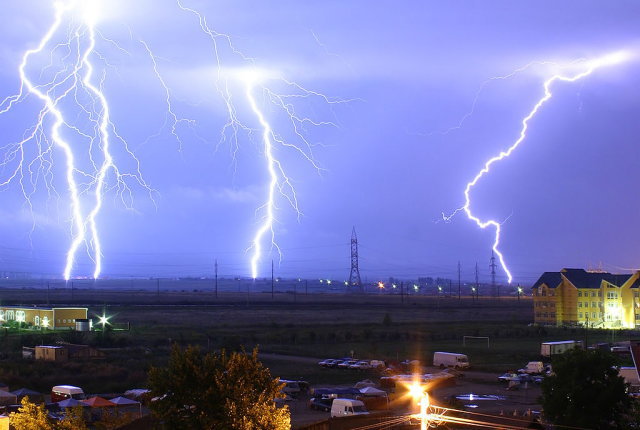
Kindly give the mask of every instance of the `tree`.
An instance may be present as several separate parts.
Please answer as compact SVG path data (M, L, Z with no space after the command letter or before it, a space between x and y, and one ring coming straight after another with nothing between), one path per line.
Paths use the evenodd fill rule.
M43 403L38 405L30 402L28 397L24 397L21 401L21 406L16 413L14 412L9 415L11 429L20 430L88 430L83 418L83 411L81 406L74 408L67 409L64 414L64 417L59 421L52 420L48 415Z
M21 401L21 406L17 412L13 412L9 415L10 425L13 428L17 430L55 430L54 424L52 422L49 418L43 404L37 405L29 401L28 397L24 397Z
M149 387L153 395L159 398L151 403L152 412L162 421L167 428L202 429L220 428L242 430L252 430L265 429L282 430L290 428L290 418L288 408L277 408L273 399L284 397L281 392L282 384L271 376L269 371L258 361L256 348L251 354L234 352L227 354L224 350L219 353L202 354L199 348L191 346L183 350L174 344L167 368L152 368L149 373Z
M554 359L553 364L554 374L546 378L542 384L542 395L541 402L545 417L552 422L556 424L588 428L624 428L626 419L631 411L632 400L626 392L626 385L623 378L619 376L616 367L616 358L609 351L572 349Z

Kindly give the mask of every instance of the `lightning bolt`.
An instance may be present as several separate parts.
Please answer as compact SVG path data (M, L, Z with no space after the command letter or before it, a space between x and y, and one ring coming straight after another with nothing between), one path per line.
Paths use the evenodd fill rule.
M55 191L52 176L52 168L54 164L53 146L60 149L65 159L65 177L70 200L71 228L72 242L66 254L66 262L63 275L66 280L71 278L79 248L83 245L94 264L93 277L98 278L102 269L102 251L97 219L103 205L104 193L108 187L107 180L110 171L115 175L115 187L126 207L130 207L131 191L128 181L132 180L153 193L141 175L139 162L111 121L109 104L102 88L105 78L104 73L97 85L94 81L96 72L92 56L105 60L96 50L98 4L96 0L55 2L55 19L35 49L26 50L19 66L20 88L17 94L5 98L0 104L0 115L7 114L33 94L42 104L34 126L29 127L20 141L3 146L4 156L0 166L10 172L0 185L3 190L11 183L17 181L28 205L33 209L30 198L35 191L38 177L42 177L50 194ZM51 47L50 64L41 70L40 78L56 64L54 57L61 55L63 65L53 73L53 77L46 83L35 83L26 71L32 57L43 54L61 28L68 16L67 30L63 40ZM111 136L122 143L125 152L135 160L137 168L134 172L121 172L115 163L111 150ZM88 169L81 167L78 160L83 140L89 140L83 154L88 161ZM34 141L36 154L31 161L27 160L27 145ZM69 121L67 117L75 117L77 123L83 115L88 119L85 123L77 124ZM102 158L102 163L94 159L96 150ZM93 135L82 130L88 126L93 128ZM53 122L47 134L46 128L50 117ZM26 177L32 190L27 192ZM64 134L72 134L74 139L67 138Z
M320 174L323 170L316 160L314 153L315 145L306 137L305 126L325 126L338 127L334 121L320 121L298 114L293 101L315 98L330 106L336 104L347 103L357 99L347 99L331 98L322 93L307 88L297 83L264 71L256 67L254 59L246 56L234 46L229 35L215 31L208 24L206 18L197 10L184 6L180 0L176 0L178 7L196 17L203 33L209 37L216 66L216 87L226 106L228 119L221 131L220 143L231 140L234 158L239 144L239 132L243 130L250 134L252 129L240 119L237 106L233 103L231 80L239 81L244 87L245 97L250 108L261 127L261 143L268 176L267 191L265 201L256 211L260 219L259 224L247 251L252 251L250 261L251 276L255 279L258 275L258 266L263 254L263 243L265 236L269 236L271 247L276 249L281 260L282 253L275 239L274 224L276 220L275 214L277 209L276 200L278 195L284 198L300 219L302 215L295 188L291 179L286 173L283 163L277 156L277 147L294 151L311 165ZM293 140L287 140L281 134L277 133L257 101L255 92L262 92L263 99L284 115ZM248 67L226 72L220 58L219 40L222 40L228 49L246 63ZM265 82L271 79L290 89L288 93L280 93L268 87Z
M494 227L495 233L492 249L498 257L501 266L508 278L508 283L512 282L513 277L507 266L504 256L498 249L500 243L501 223L491 219L484 221L471 212L471 199L470 195L472 190L484 175L489 173L492 165L510 156L518 147L525 140L529 126L529 122L534 118L543 105L551 99L553 95L551 88L555 82L560 81L572 83L588 76L601 67L616 65L629 59L631 55L625 51L619 51L599 58L574 62L566 68L574 69L578 67L578 71L572 70L554 74L543 83L544 96L538 100L522 121L519 136L507 149L485 162L484 166L466 186L464 192L465 202L463 206L457 209L449 216L442 215L444 220L448 221L459 212L464 211L468 218L473 221L481 228Z
M35 124L28 128L20 140L0 147L4 157L0 162L0 190L17 181L32 213L32 232L36 225L31 198L42 179L50 196L59 197L54 185L53 170L55 163L54 148L60 150L65 160L65 178L70 204L70 243L62 276L67 280L71 278L80 250L84 247L93 264L93 277L97 279L102 272L103 260L99 221L106 193L114 189L128 210L133 206L132 183L145 188L152 200L155 192L143 178L139 161L112 121L112 109L104 90L108 67L113 67L99 51L99 42L110 44L123 53L132 55L115 41L102 35L97 27L98 18L102 18L101 6L107 4L102 0L68 0L55 3L55 18L36 48L25 51L19 67L20 91L0 101L0 115L7 114L33 95L42 103ZM240 143L240 133L245 131L250 139L254 131L241 116L243 109L238 109L234 96L234 82L239 82L244 88L244 100L260 127L260 141L268 178L266 200L256 211L258 226L248 250L252 250L250 264L252 277L257 277L265 238L270 232L271 246L283 257L276 243L274 226L278 198L282 197L293 208L299 219L302 215L293 182L286 172L278 151L294 151L320 173L322 169L315 159L314 150L318 143L312 143L307 136L307 127L338 126L332 121L319 121L298 113L297 102L315 99L329 106L351 100L334 99L281 77L269 76L255 66L255 61L234 47L231 37L210 27L205 16L193 8L184 6L181 0L174 0L181 11L194 15L203 34L210 40L216 72L214 78L217 92L226 106L227 120L221 130L216 150L221 144L229 141L234 162ZM159 59L146 41L138 39L150 61L152 71L164 91L165 119L159 131L145 140L143 144L167 129L183 150L179 127L183 124L193 129L196 121L180 116L174 108L171 89L162 75ZM256 97L258 91L266 103L284 119L284 131L276 131L275 122L270 119ZM223 67L223 51L239 59L244 66L235 69ZM37 60L49 53L49 64L41 68L39 77L32 77L26 69L38 65ZM120 156L134 162L134 167L127 171L121 170ZM276 81L279 88L286 88L286 93L278 92L267 86L266 81ZM33 145L34 157L28 154Z

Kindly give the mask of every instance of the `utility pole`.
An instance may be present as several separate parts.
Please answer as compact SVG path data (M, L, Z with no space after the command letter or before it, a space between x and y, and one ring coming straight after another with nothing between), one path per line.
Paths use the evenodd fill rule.
M490 261L491 274L492 284L492 295L499 298L500 294L499 293L499 288L497 287L496 280L496 272L495 270L497 266L495 262L495 255L493 249Z
M458 298L460 301L461 297L461 265L459 260L458 262Z
M476 261L475 268L475 296L476 301L478 299L479 291L479 279L478 264Z
M362 287L361 279L359 269L358 244L355 228L354 226L352 230L351 243L351 264L349 281L349 285L352 286Z
M404 281L401 281L400 289L401 291L401 304L404 304Z
M271 297L273 300L274 296L274 265L273 260L272 258L271 265Z
M215 265L214 263L215 269L215 297L217 300L218 296L218 266L217 259L215 259Z

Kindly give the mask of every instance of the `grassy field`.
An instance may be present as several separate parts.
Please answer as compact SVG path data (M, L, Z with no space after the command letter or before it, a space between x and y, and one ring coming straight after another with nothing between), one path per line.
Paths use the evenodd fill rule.
M45 392L54 384L76 384L93 393L119 392L144 386L149 366L164 364L172 342L200 345L204 350L251 348L258 346L261 352L320 358L341 357L351 355L362 358L398 361L415 358L428 365L435 350L467 353L474 368L499 373L520 367L539 356L540 343L546 341L577 339L590 343L638 338L639 333L628 331L586 331L582 329L532 327L533 314L531 298L480 299L414 296L402 298L393 295L299 294L278 293L273 297L267 293L223 293L216 298L211 293L189 292L156 293L140 291L114 292L77 289L71 297L67 290L59 295L49 292L49 303L58 306L88 306L90 317L101 315L104 310L116 327L129 324L131 330L84 333L5 330L0 336L3 357L0 369L0 381L9 385L12 390L25 386ZM106 349L107 358L96 361L59 364L28 361L20 359L21 347L60 341L83 343ZM274 375L287 379L305 379L312 383L346 383L361 379L369 375L321 368L309 361L264 360ZM42 290L28 289L12 290L4 289L0 297L2 303L23 305L46 302ZM488 336L490 341L474 341L463 345L463 336Z

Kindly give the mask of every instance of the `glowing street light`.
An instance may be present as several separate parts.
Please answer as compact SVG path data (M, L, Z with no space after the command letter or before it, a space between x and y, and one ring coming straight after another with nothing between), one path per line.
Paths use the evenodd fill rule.
M109 321L110 317L107 317L103 312L103 315L98 317L98 324L102 326L101 330L104 332L106 324L110 324Z
M517 289L517 293L518 301L520 301L520 297L523 291L523 289L518 285Z
M420 385L419 381L414 381L410 387L409 385L409 393L414 400L417 401L419 408L419 414L417 414L417 418L419 418L420 422L420 430L426 430L429 426L429 415L427 414L427 410L429 406L429 396L424 387Z

